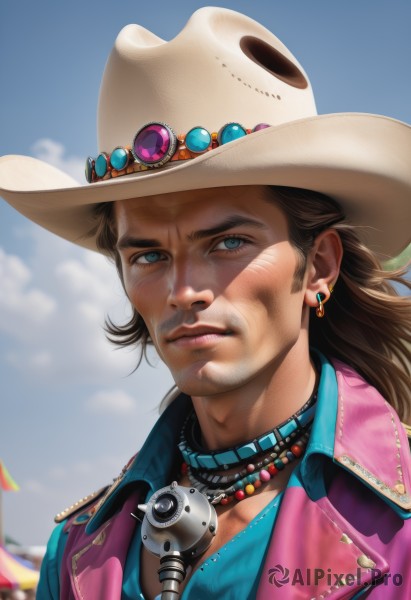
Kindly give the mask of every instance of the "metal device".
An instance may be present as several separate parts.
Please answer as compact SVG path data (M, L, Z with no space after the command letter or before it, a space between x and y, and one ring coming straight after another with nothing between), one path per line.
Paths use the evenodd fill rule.
M206 496L194 488L180 486L174 481L170 486L162 488L153 494L148 503L138 505L138 509L144 513L141 530L142 542L149 551L160 558L159 580L162 585L161 600L176 600L179 596L179 585L184 580L186 573L185 562L202 554L210 546L217 531L218 524L216 511L209 502Z

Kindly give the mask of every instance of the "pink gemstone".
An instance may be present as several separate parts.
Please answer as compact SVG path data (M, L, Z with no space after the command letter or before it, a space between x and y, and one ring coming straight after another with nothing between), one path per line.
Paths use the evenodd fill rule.
M248 464L246 468L247 472L251 473L254 472L255 468L256 467L252 464Z
M254 127L253 132L254 132L270 127L270 125L263 123L259 123L261 124L258 124Z
M163 160L169 150L171 141L169 132L166 127L158 123L154 123L146 126L135 137L133 145L135 156L142 161L147 163L154 164Z
M270 474L267 470L263 469L259 472L260 481L261 480L262 482L266 482L270 480L271 479L271 475Z

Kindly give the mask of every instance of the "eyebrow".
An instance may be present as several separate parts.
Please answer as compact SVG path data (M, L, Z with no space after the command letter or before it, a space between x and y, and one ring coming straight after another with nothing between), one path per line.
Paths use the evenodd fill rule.
M245 225L251 227L261 229L265 228L265 224L259 221L239 215L232 215L219 224L209 228L195 231L187 235L187 239L190 241L196 241L217 235L236 227ZM157 247L162 245L160 241L156 239L134 237L126 234L117 242L116 246L117 250L123 250L130 247L139 248L150 248Z

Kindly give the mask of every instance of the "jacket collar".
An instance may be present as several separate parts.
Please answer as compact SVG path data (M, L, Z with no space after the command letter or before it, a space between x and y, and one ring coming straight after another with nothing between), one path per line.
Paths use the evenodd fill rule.
M301 462L301 476L308 494L312 499L323 496L323 489L321 478L312 476L318 468L318 460L321 455L332 460L335 464L347 470L384 500L398 514L403 518L411 517L411 459L407 435L395 411L384 399L375 388L371 386L352 368L336 359L331 364L323 355L318 354L321 365L321 373L316 414L306 452Z
M382 397L375 388L370 387L358 374L345 364L335 360L336 375L338 386L338 404L333 455L336 462L355 475L387 502L402 517L410 516L411 504L411 462L409 445L406 433L395 411Z

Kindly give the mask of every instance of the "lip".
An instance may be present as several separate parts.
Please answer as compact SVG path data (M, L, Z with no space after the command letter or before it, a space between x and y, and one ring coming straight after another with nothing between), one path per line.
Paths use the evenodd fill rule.
M233 331L219 327L204 325L200 326L196 325L191 327L183 326L171 331L169 335L166 338L167 343L182 343L193 344L197 343L215 341L220 338L230 335Z

